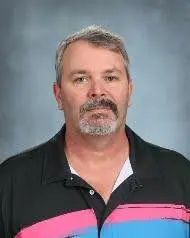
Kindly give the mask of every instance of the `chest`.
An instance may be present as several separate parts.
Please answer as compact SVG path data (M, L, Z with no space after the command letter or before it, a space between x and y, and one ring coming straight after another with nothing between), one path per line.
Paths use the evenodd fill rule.
M101 174L100 173L95 175L84 176L83 178L93 189L95 191L101 196L105 203L108 201L113 189L115 182L116 184L117 177L115 174L111 173L107 173L103 172L105 173Z
M147 211L147 207L138 208L138 205L132 206L126 205L128 206L119 207L109 216L101 228L99 232L96 223L96 218L91 210L82 211L75 213L71 215L60 216L56 218L47 220L22 230L15 238L26 238L35 237L42 238L51 237L55 238L59 237L68 238L74 237L87 238L109 238L126 237L127 233L127 237L140 238L144 237L149 238L161 238L189 238L189 232L188 223L183 222L179 219L184 217L178 217L178 219L171 218L169 215L164 217L153 217L153 213L155 215L155 211L153 212L153 205L151 211ZM145 215L142 218L142 208ZM134 217L134 214L139 214L138 216ZM172 207L169 208L172 210Z
M61 237L65 238L72 237L90 237L88 238L126 237L127 233L129 237L138 238L144 237L149 238L155 237L156 238L189 238L189 220L188 209L183 205L179 191L175 191L175 187L170 184L173 189L168 190L164 188L161 182L155 181L147 181L143 188L132 189L133 180L129 179L127 182L122 184L119 188L114 191L110 200L104 210L104 215L100 214L97 217L100 199L95 192L92 196L87 189L82 190L77 187L75 181L69 182L64 186L59 183L50 185L40 189L41 192L36 196L31 187L26 191L22 193L19 197L15 196L14 205L17 209L13 211L14 216L12 220L15 222L16 238L27 238L34 237L43 238L50 237L54 238ZM104 216L101 228L97 227L97 219L99 219Z
M90 170L86 169L85 171L83 170L80 171L79 174L72 168L72 173L76 174L84 180L89 184L90 184L93 189L99 194L100 194L106 204L112 192L125 180L131 175L133 174L133 172L129 159L128 160L124 160L124 162L119 164L101 169L94 170Z

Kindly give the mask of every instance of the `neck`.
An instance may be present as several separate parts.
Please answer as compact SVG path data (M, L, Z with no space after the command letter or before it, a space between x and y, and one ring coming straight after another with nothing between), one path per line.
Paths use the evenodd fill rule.
M129 151L128 141L126 136L125 129L125 125L124 124L122 127L117 130L118 131L106 136L95 136L79 133L66 127L65 142L65 152L69 160L76 159L86 163L88 164L92 164L96 163L96 164L109 162L115 158L116 159L128 155Z

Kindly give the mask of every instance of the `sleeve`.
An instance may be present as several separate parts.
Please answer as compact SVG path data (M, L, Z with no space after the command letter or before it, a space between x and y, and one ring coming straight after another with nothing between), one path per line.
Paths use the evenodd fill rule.
M10 207L12 206L8 206L9 200L10 202L9 195L9 188L10 190L9 181L8 183L9 178L5 178L8 176L5 176L4 170L2 167L2 165L0 165L0 238L13 238L13 236L11 234L9 223L11 219L10 218Z
M0 237L8 237L5 233L5 226L3 216L4 218L3 210L2 205L3 207L2 202L2 193L0 193Z
M188 228L188 236L186 237L190 238L190 177L189 175L189 180L187 181L188 185L188 201L187 210L188 208L187 213L189 225Z
M186 189L185 188L186 192L185 190L186 197L185 195L186 201L186 216L188 224L187 237L190 238L190 163L188 160L189 164L187 172L186 170L186 175L184 183L185 184L184 186Z

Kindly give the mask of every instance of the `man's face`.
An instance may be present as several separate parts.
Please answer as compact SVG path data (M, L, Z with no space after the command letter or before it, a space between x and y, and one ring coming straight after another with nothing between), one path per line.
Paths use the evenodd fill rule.
M54 83L54 93L60 109L64 111L66 125L73 130L92 135L107 135L116 131L120 126L125 124L126 115L131 95L132 87L131 81L127 79L126 70L124 64L124 60L121 54L109 50L104 48L96 47L84 41L76 41L78 42L71 43L66 50L63 57L63 70L62 74L61 85Z

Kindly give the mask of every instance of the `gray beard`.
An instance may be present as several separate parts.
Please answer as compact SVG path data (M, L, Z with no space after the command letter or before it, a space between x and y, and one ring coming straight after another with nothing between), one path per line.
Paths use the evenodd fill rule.
M113 120L107 121L106 122L102 121L101 123L95 122L96 123L91 123L90 120L84 119L82 119L81 121L80 119L79 126L82 133L94 136L104 136L109 135L114 132L116 131L117 127L117 120Z

